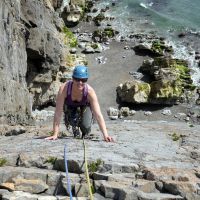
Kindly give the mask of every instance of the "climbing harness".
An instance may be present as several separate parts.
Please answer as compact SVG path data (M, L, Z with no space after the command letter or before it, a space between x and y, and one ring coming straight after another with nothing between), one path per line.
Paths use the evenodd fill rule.
M67 146L65 145L64 149L64 153L65 167L66 172L67 184L67 189L70 196L70 200L73 200L72 195L71 189L71 185L69 176L68 171L67 156Z
M87 158L86 151L86 146L84 138L83 138L84 152L84 156L85 168L85 172L88 186L90 198L90 200L93 200L93 198L91 186L89 175L88 168Z
M64 122L67 129L69 131L72 126L72 131L74 135L74 137L76 137L80 135L79 129L82 117L82 111L80 107L68 109L67 108L64 112Z
M64 123L68 132L72 127L72 132L75 138L81 135L80 132L80 128L82 133L82 138L89 132L91 131L86 129L81 124L83 119L83 115L85 111L86 113L87 106L80 106L82 107L72 108L71 107L67 109L67 107L64 107ZM89 128L90 126L91 128L91 124L94 123L94 116L92 115Z

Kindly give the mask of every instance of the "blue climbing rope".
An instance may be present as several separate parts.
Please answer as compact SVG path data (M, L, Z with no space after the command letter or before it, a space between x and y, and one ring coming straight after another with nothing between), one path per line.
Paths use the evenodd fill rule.
M70 179L69 176L68 171L67 156L67 148L66 143L64 149L64 154L65 166L67 181L67 189L70 196L70 200L73 200L71 189Z

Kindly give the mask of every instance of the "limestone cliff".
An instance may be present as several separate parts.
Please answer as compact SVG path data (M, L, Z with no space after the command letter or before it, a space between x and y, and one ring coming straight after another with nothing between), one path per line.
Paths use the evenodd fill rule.
M53 1L51 0L2 0L0 3L0 50L1 48L0 62L0 124L5 123L14 124L18 123L25 124L29 124L33 121L31 116L32 108L38 108L50 104L55 104L55 100L56 94L61 83L62 73L65 72L67 67L73 66L75 59L69 65L69 59L71 55L69 53L69 45L63 42L66 38L63 29L65 26L63 19L61 17L61 6L64 4L62 0Z

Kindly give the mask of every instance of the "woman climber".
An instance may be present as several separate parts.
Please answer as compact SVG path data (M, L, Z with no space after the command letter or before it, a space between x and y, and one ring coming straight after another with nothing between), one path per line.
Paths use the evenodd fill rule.
M66 127L69 128L71 125L74 137L80 137L80 133L79 128L80 128L83 138L90 133L93 115L96 120L103 135L105 142L112 142L113 138L108 135L105 122L100 108L96 94L94 90L91 86L87 84L88 76L89 78L88 69L86 66L76 66L74 69L71 81L68 81L61 86L58 93L56 103L56 108L54 117L53 128L53 135L44 139L50 140L54 140L58 138L60 122L62 111L64 111L64 119Z

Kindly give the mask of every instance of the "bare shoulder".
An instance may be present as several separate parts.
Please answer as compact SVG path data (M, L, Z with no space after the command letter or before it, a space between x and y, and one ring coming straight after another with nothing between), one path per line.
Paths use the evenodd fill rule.
M68 83L67 82L63 83L60 87L59 90L62 91L66 88Z
M97 96L95 91L91 86L87 84L88 88L88 97L90 102L97 102Z
M63 96L65 96L67 92L67 88L68 82L66 82L62 84L59 89L59 94Z
M89 96L90 95L95 94L95 90L88 84L87 83L88 91Z

